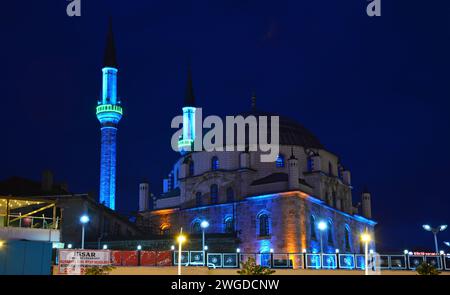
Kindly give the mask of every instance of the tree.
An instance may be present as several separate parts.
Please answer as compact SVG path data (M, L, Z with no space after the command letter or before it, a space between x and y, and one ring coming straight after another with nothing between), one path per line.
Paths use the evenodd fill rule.
M255 260L253 257L249 257L247 261L243 263L242 269L236 272L241 275L269 275L275 273L275 270L272 270L266 267L259 265L257 265Z
M416 268L417 273L420 275L439 275L440 273L441 272L437 270L436 267L426 262L424 262Z

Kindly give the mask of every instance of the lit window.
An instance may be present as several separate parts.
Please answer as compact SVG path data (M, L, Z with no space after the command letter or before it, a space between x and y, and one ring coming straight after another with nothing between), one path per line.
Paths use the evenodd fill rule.
M285 160L284 155L280 154L279 154L276 160L276 167L283 168L281 167L285 167Z
M234 232L234 228L233 219L232 217L227 217L224 222L225 228L225 233L232 233Z
M307 162L308 167L307 168L309 172L312 172L314 169L314 162L312 157L308 157Z
M217 204L218 198L218 186L217 184L213 184L212 186L211 184L210 190L211 200L211 204Z
M268 236L269 234L269 219L267 214L262 214L258 216L259 222L259 236Z
M219 168L219 161L217 157L215 155L211 160L211 169L214 170L218 170Z
M197 192L195 196L196 198L196 206L201 206L202 204L202 194L201 192Z
M233 202L234 200L234 192L233 188L229 187L230 188L227 188L226 194L227 198L227 202Z

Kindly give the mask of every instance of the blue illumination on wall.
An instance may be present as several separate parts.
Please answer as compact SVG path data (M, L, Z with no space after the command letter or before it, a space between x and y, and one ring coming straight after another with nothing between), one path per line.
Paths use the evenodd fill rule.
M101 125L101 152L100 175L100 202L111 209L115 210L116 175L116 156L117 134L117 127L119 122L122 117L121 110L122 110L117 99L117 68L107 67L102 69L103 76L102 85L102 98L97 107L104 105L106 106L99 112L97 109L97 117ZM116 110L120 108L120 112Z

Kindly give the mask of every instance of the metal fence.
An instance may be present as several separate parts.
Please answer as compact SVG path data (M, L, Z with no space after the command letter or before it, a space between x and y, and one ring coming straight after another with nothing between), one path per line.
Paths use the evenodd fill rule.
M181 264L184 266L207 266L213 268L238 268L251 257L259 265L271 268L313 269L324 269L365 270L365 258L363 254L340 254L292 253L211 253L204 251L181 251ZM411 255L407 254L389 255L378 254L374 253L369 255L370 265L374 265L374 268L382 270L414 270L423 262L427 262L434 266L439 270L446 271L450 271L450 254L442 255ZM178 266L178 251L173 251L173 264Z

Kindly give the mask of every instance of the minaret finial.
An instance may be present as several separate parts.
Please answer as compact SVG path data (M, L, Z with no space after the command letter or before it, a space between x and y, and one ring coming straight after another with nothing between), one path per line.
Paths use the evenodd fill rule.
M255 111L256 109L256 95L255 91L252 91L251 101L251 105L252 111Z
M109 17L109 24L106 42L103 67L111 67L116 68L118 67L116 57L116 51L115 47L113 31L112 26L112 17Z
M290 159L296 159L295 155L294 154L294 150L293 152L294 148L292 145L291 150L291 154Z
M186 90L186 94L185 99L184 106L189 106L194 107L195 105L195 99L193 87L192 78L192 74L191 65L189 61L188 65L187 78Z

